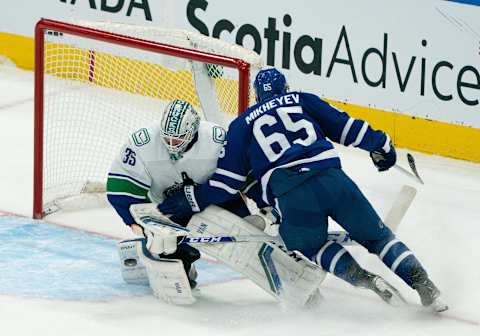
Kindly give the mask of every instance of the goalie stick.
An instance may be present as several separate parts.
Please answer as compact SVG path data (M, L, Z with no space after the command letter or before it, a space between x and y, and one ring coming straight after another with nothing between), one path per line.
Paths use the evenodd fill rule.
M215 244L232 243L255 242L266 242L278 244L283 244L278 238L262 235L237 235L233 236L225 235L219 236L200 236L198 237L186 236L182 238L181 244ZM181 231L190 232L190 230L175 224L166 218L161 218L149 216L143 216L139 218L143 224L150 225L161 225L177 231ZM347 232L343 231L331 231L328 235L328 240L332 240L341 243L349 243L351 240Z
M283 245L283 244L279 239L275 239L275 237L266 237L262 235L240 235L238 236L215 236L193 237L188 236L183 239L182 243L194 244L197 243L206 243L210 244L221 243L226 243L259 242L265 242ZM329 231L327 240L334 241L343 244L350 244L354 243L351 239L348 233L344 231Z
M413 179L419 183L424 185L424 182L418 173L414 157L409 153L407 153L407 158L409 166L411 170L411 171L397 164L394 165L395 168L407 176Z
M276 244L282 244L281 240L277 238L263 235L241 235L237 236L225 235L220 236L199 236L195 237L189 236L185 236L181 243L184 244L216 244L231 243L254 242L268 242ZM415 197L417 190L410 186L405 185L398 194L384 220L384 222L392 231L396 231L400 223ZM159 213L152 215L153 214L138 215L134 213L134 217L143 223L149 225L158 225L167 226L174 230L190 232L189 230L176 224L164 215ZM351 245L355 243L347 232L343 231L332 231L328 233L328 240L334 241L346 245Z

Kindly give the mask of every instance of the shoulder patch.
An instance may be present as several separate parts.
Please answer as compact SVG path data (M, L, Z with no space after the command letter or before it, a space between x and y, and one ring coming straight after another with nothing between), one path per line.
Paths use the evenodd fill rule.
M150 142L150 136L147 129L145 128L143 128L137 131L132 134L132 138L135 145L140 147Z
M212 130L213 134L212 133L213 141L220 144L224 144L226 136L226 132L222 127L218 126L213 126Z

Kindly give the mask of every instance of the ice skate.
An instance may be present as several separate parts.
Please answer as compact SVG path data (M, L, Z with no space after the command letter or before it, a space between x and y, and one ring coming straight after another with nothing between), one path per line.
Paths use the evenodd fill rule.
M426 272L419 272L414 276L415 280L412 286L419 294L422 305L428 309L434 312L441 312L445 311L449 309L448 305L441 299L441 293L431 280L427 276Z
M363 270L363 271L358 280L357 286L363 288L369 289L376 293L382 300L389 304L393 306L401 306L405 305L405 300L402 296L397 289L396 289L380 276L371 273Z

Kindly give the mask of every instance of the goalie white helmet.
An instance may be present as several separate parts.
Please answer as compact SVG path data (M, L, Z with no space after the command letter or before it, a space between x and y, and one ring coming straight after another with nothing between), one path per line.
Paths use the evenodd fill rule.
M183 100L175 99L167 105L162 116L160 129L161 135L172 160L176 160L180 159L190 143L194 138L198 130L200 122L200 117L191 104Z

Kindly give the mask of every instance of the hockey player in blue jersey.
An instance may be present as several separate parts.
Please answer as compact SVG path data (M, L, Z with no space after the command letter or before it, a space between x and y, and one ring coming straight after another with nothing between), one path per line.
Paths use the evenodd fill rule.
M342 170L339 157L330 140L343 145L357 147L369 152L374 164L380 172L387 170L396 163L396 152L387 133L374 130L364 121L350 117L313 94L293 91L289 93L285 77L277 70L273 68L259 71L254 83L258 102L230 124L225 144L217 164L217 169L211 178L200 186L176 194L159 205L159 209L166 214L185 215L201 211L211 204L218 204L235 196L250 173L261 184L262 193L260 202L275 207L281 217L280 234L287 248L299 251L326 270L355 286L372 289L387 302L394 296L395 289L379 277L361 268L351 255L341 244L327 240L329 216L348 231L352 238L370 252L378 255L382 262L419 294L422 304L435 311L443 311L449 308L440 300L440 292L429 278L425 270L413 254L382 221L370 203L355 184Z

